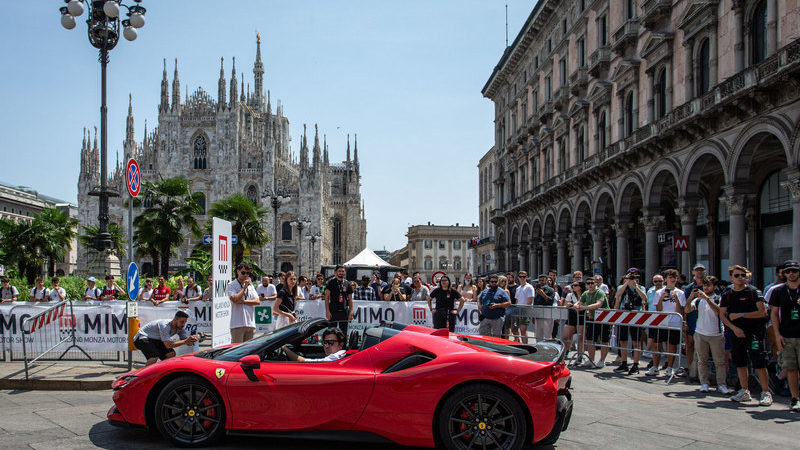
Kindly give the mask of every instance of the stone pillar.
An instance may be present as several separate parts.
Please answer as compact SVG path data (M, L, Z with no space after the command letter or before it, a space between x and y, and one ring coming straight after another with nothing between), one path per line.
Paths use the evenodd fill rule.
M739 72L744 69L744 38L743 7L742 2L733 2L734 14L734 71Z
M542 264L541 273L546 273L550 270L551 252L551 244L552 240L546 237L543 241L542 250Z
M792 201L793 218L792 229L792 260L800 260L800 178L792 178L788 181L782 183L782 186L791 193Z
M598 224L594 224L592 228L592 271L595 272L598 268L602 273L602 265L601 261L605 255L602 255L603 241L604 240L603 233L603 228Z
M538 276L539 272L538 255L538 246L536 240L532 240L530 244L530 264L529 277L532 279Z
M664 216L650 215L642 217L641 221L645 230L645 280L650 280L657 272L659 264L658 232L664 221Z
M746 265L747 261L746 256L746 226L745 217L747 200L745 195L737 193L729 193L725 198L728 207L730 220L729 223L729 257L730 265Z
M630 226L626 219L618 218L617 223L613 225L616 232L616 243L617 253L616 257L615 278L614 282L618 281L627 271L629 267L628 250L628 233Z
M520 245L517 256L518 266L518 271L523 270L527 270L527 269L524 256L524 252L521 246L525 244L520 244Z
M684 70L685 74L684 78L685 96L685 102L693 98L694 98L694 60L693 62L694 38L683 42L685 59L684 64Z
M719 232L717 217L718 216L711 214L707 215L706 234L708 236L709 256L709 267L707 267L707 273L716 274L720 274L724 273L719 261L720 257L720 253L718 241L718 230Z
M680 217L681 225L681 234L688 237L688 251L683 252L681 259L681 273L686 274L688 278L692 267L697 263L696 236L697 208L683 206L677 210Z
M778 14L777 7L777 0L767 0L767 10L766 39L766 44L767 56L773 55L777 50L778 46L777 23L777 18Z
M583 229L579 228L573 230L572 237L573 249L572 270L583 270Z
M559 275L565 274L568 270L568 265L567 244L565 236L559 235L557 239L557 270Z

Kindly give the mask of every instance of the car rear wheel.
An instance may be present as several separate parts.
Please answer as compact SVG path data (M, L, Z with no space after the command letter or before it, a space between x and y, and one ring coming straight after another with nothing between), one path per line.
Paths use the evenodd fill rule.
M159 394L155 403L154 419L156 427L162 435L177 445L185 447L193 447L209 445L219 438L225 432L225 408L221 398L215 389L206 381L200 378L192 376L183 376L168 383Z
M439 442L446 448L456 450L479 449L520 449L524 445L527 435L525 415L517 400L510 394L504 390L495 386L482 384L465 386L452 393L444 403L438 420Z

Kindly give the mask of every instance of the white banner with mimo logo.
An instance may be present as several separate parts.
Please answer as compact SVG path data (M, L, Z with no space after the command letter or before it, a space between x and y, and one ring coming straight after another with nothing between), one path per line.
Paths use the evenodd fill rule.
M214 217L212 225L213 237L212 248L213 305L212 328L212 345L217 346L230 344L232 340L230 331L231 313L231 302L226 290L233 277L231 267L231 259L233 248L231 240L231 222Z

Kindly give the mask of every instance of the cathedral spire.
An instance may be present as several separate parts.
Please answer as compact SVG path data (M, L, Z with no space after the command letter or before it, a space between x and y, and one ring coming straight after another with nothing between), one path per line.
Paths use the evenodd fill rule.
M245 97L245 88L244 75L242 72L241 79L241 90L240 101L245 102L246 98Z
M253 101L259 109L263 107L262 100L263 102L263 80L264 70L261 58L261 41L260 34L257 34L257 49L256 58L253 71L254 73L254 88Z
M319 170L321 161L321 152L319 139L318 132L318 126L319 125L315 124L315 132L313 152L313 166L315 170Z
M178 73L177 58L175 58L175 64L173 84L172 103L172 110L176 112L180 112L180 83Z
M128 113L126 121L126 137L125 141L123 145L126 157L130 157L133 156L133 150L135 149L134 128L134 119L132 109L132 94L129 93L129 100Z
M218 84L218 110L224 110L226 106L226 85L224 77L224 57L220 57L220 74Z
M348 169L349 171L351 161L350 154L351 156L350 143L350 138L348 133L347 135L347 142L346 161L346 169Z
M166 63L166 57L163 60L163 75L161 85L161 98L159 112L167 112L169 109L169 86L167 74Z
M325 167L329 167L329 159L328 148L327 144L326 135L324 135L323 138L324 142L323 149L323 163Z
M238 91L237 80L235 65L235 57L233 57L233 62L231 75L230 86L230 101L229 101L231 108L236 107L236 96Z
M307 170L309 165L308 156L307 135L307 127L304 123L303 130L303 135L301 148L300 153L300 162L301 170Z
M357 134L355 134L354 137L354 165L356 173L358 173L359 169L358 153L357 144Z
M271 101L270 90L267 90L267 114L271 114Z

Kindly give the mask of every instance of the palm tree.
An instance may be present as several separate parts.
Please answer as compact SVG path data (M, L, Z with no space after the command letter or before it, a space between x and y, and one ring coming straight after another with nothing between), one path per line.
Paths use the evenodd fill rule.
M208 217L217 217L231 222L232 235L238 235L238 244L233 247L233 266L238 265L243 259L245 250L253 248L259 248L270 241L267 232L263 226L268 211L265 207L256 204L251 200L240 193L236 193L212 204L207 213ZM207 233L211 235L212 221L208 221L205 227Z
M39 242L34 233L31 223L23 221L16 221L9 219L2 218L0 221L0 247L3 253L1 263L7 266L16 266L20 275L25 276L29 284L33 284L34 280L40 273L44 259L38 247Z
M161 265L160 272L161 276L168 276L170 258L174 249L182 244L185 236L184 229L199 235L200 229L194 216L202 211L198 201L202 194L190 192L189 182L183 177L165 179L161 178L157 183L149 182L143 182L144 193L143 197L146 207L134 220L134 225L138 234L137 244L140 251L146 251L150 253L157 249Z
M109 222L108 227L108 233L110 234L112 244L111 248L120 259L125 258L127 254L126 243L120 227L116 222ZM77 238L80 244L85 248L89 250L94 250L96 238L99 233L99 226L90 225L88 226L82 226L83 232L85 234L79 234Z
M71 248L71 242L76 237L76 233L75 229L79 220L69 218L69 215L56 208L46 208L36 215L31 225L34 233L40 243L42 257L47 259L48 263L48 267L47 274L52 277L55 273L55 264L57 260L62 260Z

